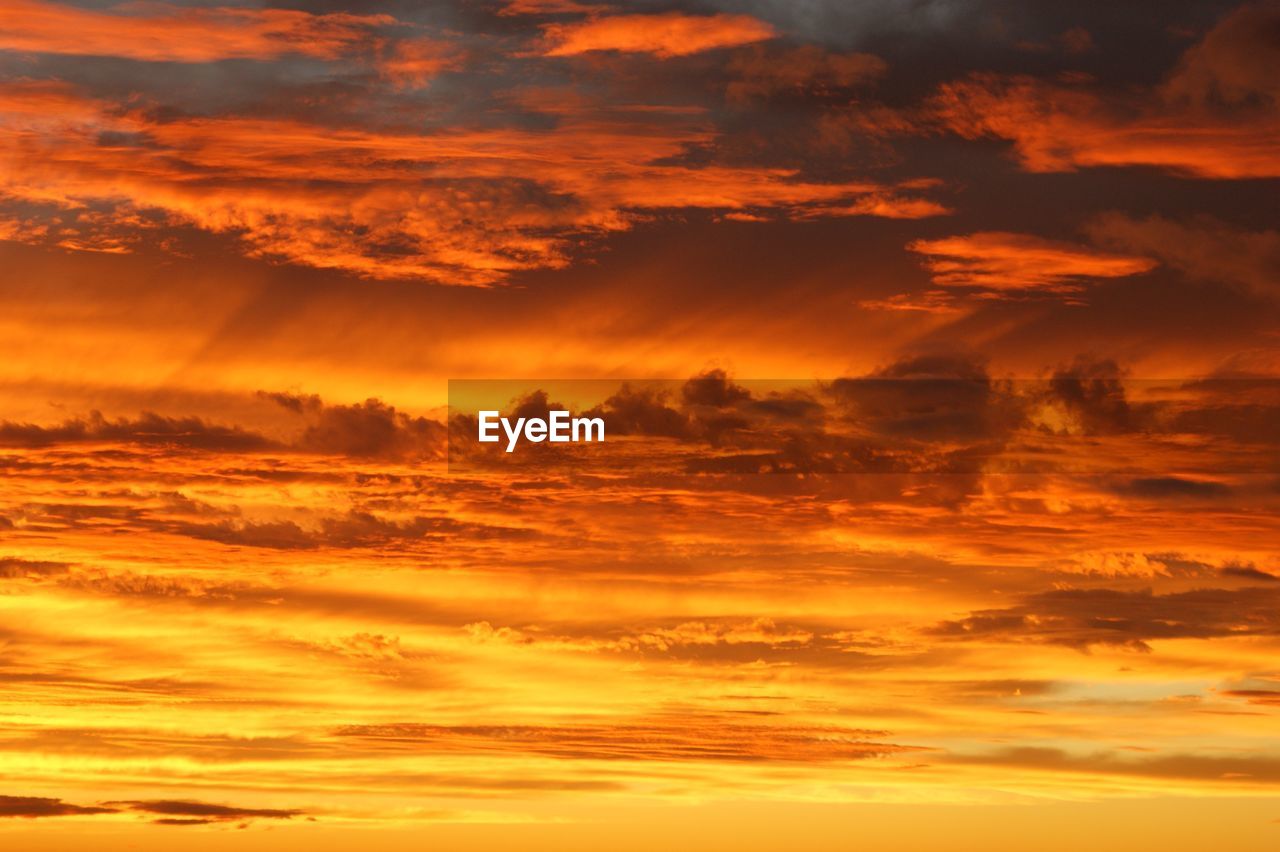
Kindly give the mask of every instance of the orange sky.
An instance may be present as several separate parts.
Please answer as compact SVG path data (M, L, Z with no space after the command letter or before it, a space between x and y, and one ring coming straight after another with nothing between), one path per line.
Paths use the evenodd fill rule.
M1280 470L1275 438L1280 406L1280 50L1280 3L1049 4L995 0L591 3L568 0L265 6L0 0L0 845L17 849L511 849L1026 849L1272 850L1279 839ZM458 463L479 388L504 410L539 411L556 402L606 417L611 443L572 455Z

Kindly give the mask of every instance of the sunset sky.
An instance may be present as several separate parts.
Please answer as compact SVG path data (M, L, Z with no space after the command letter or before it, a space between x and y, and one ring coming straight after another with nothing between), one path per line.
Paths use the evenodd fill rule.
M1275 850L1280 839L1280 1L774 0L548 0L255 4L0 0L0 846L17 850L656 850ZM484 459L467 446L481 398L510 413L564 406L608 422L607 445Z

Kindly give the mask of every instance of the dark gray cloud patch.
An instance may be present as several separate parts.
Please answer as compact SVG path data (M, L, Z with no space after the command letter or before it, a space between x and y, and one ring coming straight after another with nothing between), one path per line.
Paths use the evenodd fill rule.
M66 802L59 798L0 795L0 818L33 818L75 816L115 813L115 809L107 807L81 806Z

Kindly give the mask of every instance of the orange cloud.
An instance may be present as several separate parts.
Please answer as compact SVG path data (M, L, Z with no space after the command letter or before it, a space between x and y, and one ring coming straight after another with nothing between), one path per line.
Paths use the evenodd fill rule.
M950 130L968 139L992 137L1011 141L1022 167L1031 172L1058 172L1098 166L1149 166L1191 177L1221 179L1268 178L1280 176L1280 90L1274 71L1280 50L1265 34L1280 24L1280 3L1266 2L1243 7L1225 19L1183 57L1179 66L1161 88L1145 97L1105 97L1084 87L1052 84L1030 78L980 74L943 86L931 105L937 119Z
M590 13L607 9L605 5L586 4L580 3L575 0L510 0L500 9L499 14L505 16L530 15L546 15Z
M431 39L413 39L398 41L391 45L386 56L379 61L378 68L383 76L401 88L420 86L440 73L457 67L461 59L461 53L447 42Z
M548 45L545 56L570 56L595 51L615 51L633 53L650 53L662 58L687 55L720 48L731 47L767 40L777 36L771 25L748 15L719 14L708 16L692 16L674 12L654 15L621 15L596 18L579 23L547 25L544 30Z
M205 62L227 59L270 59L291 53L329 59L344 55L368 40L370 27L395 22L387 15L317 14L285 9L261 9L226 7L197 8L163 5L141 6L137 15L105 12L34 0L14 0L0 7L0 49L40 53L110 56L147 61Z
M445 283L481 285L499 282L514 270L564 266L572 236L627 229L647 211L672 208L735 210L776 207L800 215L870 215L915 217L939 212L935 207L869 182L821 183L801 180L793 170L672 163L691 146L706 144L717 136L701 114L645 110L568 113L551 129L461 128L421 134L333 128L284 119L209 117L159 121L143 110L121 111L115 104L84 98L62 84L19 83L0 90L0 142L6 164L0 198L53 205L73 212L106 205L93 221L101 245L122 247L108 227L114 220L126 234L134 231L139 210L167 221L240 236L253 255L380 278L417 277ZM16 225L8 233L29 233Z
M1155 261L1144 257L1113 253L1089 247L1022 234L1003 232L980 232L972 234L929 240L918 240L909 244L907 249L925 256L924 266L929 269L936 284L949 287L974 287L997 291L1035 290L1059 293L1078 292L1088 279L1125 277L1148 271L1157 265Z
M919 294L899 294L882 299L861 300L859 306L869 310L945 315L958 313L962 310L957 304L953 294L945 290L932 290Z
M1099 166L1152 166L1195 177L1226 179L1280 177L1280 120L1273 116L1254 122L1233 121L1190 111L1153 111L1127 118L1098 97L1084 90L1050 85L1023 77L1008 79L979 74L967 80L944 85L932 104L944 126L969 139L992 137L1011 140L1022 167L1031 172L1059 172Z

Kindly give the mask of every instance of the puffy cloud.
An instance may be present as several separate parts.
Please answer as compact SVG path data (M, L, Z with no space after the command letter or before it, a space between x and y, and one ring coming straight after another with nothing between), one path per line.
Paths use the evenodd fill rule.
M366 458L409 459L439 458L443 455L447 429L441 422L420 416L412 416L376 399L353 405L324 405L317 397L303 398L275 395L287 407L299 406L298 412L306 414L307 424L303 432L293 442L294 448L308 452Z
M1266 99L1274 105L1280 105L1280 78L1276 73L1280 59L1280 3L1275 0L1261 0L1242 5L1223 18L1203 39L1184 54L1178 67L1166 82L1163 93L1170 101L1185 100L1200 106L1216 104L1239 104Z
M1123 380L1125 372L1112 360L1079 355L1071 364L1062 366L1055 370L1048 383L1047 396L1065 407L1080 430L1090 435L1128 432L1149 423L1148 412L1130 404Z

